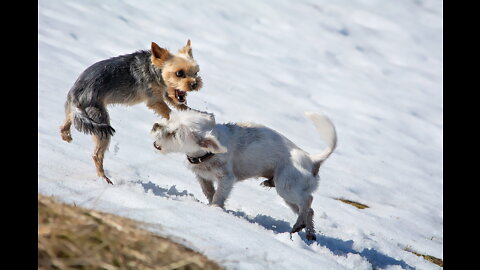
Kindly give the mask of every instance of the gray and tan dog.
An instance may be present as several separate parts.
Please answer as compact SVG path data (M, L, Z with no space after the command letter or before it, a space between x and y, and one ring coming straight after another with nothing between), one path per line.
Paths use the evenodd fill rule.
M182 110L187 109L186 102L187 92L201 89L202 81L198 75L199 67L193 57L190 39L187 44L174 55L166 49L159 47L156 43L152 42L150 51L145 50L100 61L90 66L82 73L69 91L65 105L65 112L66 118L64 123L60 128L61 138L69 143L72 139L70 131L72 122L76 129L84 133L93 135L95 146L93 158L99 176L105 179L108 183L112 184L111 180L105 175L103 165L104 154L108 147L111 137L115 131L110 125L110 121L106 106L110 104L116 104L133 105L143 102L158 114L168 119L171 111L167 103L176 108Z
M307 113L320 135L327 143L326 149L321 153L312 155L304 151L278 132L262 125L252 123L222 124L216 124L214 115L191 110L173 112L170 119L159 119L154 125L151 132L155 140L153 144L163 154L174 152L186 153L189 163L189 167L195 174L209 203L223 208L235 182L254 177L264 177L268 179L262 183L270 187L275 187L277 192L298 216L297 220L292 229L291 233L295 233L305 228L307 239L312 240L316 239L313 222L312 193L316 190L319 180L319 168L335 149L337 141L336 131L333 124L326 116L314 113ZM217 183L216 190L213 183Z

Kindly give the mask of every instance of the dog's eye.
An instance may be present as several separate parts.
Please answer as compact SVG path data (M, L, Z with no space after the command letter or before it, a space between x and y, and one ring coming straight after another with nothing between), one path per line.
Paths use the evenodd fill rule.
M180 70L176 72L176 76L179 77L185 77L185 74L183 70Z
M175 137L175 132L168 132L166 135L166 137Z

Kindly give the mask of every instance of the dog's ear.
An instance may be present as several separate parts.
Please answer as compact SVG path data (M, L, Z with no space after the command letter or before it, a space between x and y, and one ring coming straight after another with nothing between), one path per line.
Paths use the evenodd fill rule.
M188 39L187 43L184 47L180 49L178 53L182 54L186 54L190 56L191 58L193 57L191 45L190 39Z
M168 59L172 56L171 55L169 51L159 46L154 42L151 43L152 60L153 64L154 64L159 67L163 66L163 63Z
M163 128L159 123L154 123L153 128L152 126L151 132L155 132L160 129Z
M199 143L198 141L199 146L208 151L212 153L225 153L227 152L227 148L220 144L220 143L217 138L211 135L207 135L206 137L200 139Z

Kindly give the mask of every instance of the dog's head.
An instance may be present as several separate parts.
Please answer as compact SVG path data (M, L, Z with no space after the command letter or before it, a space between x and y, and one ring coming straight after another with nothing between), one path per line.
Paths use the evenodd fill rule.
M212 114L189 110L184 111L178 111L170 113L170 119L159 118L152 128L151 133L155 140L153 144L156 149L165 154L173 152L190 153L205 151L213 153L224 153L228 151L211 132L215 125L215 118Z
M160 47L153 41L151 45L151 62L159 69L161 69L161 75L167 87L169 97L175 102L179 104L185 103L186 101L187 92L199 90L202 86L202 79L198 75L199 67L193 57L190 39L187 44L179 50L177 54L172 54L166 49Z

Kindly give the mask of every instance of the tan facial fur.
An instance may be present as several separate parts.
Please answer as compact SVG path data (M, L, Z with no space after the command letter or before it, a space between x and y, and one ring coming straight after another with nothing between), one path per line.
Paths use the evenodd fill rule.
M161 48L153 42L152 45L152 63L162 70L162 77L167 87L169 97L176 102L179 102L175 96L175 89L185 92L196 91L202 87L202 79L198 75L199 67L193 57L189 39L186 46L179 50L176 55L171 54L168 50ZM181 72L181 76L178 76L177 72Z

